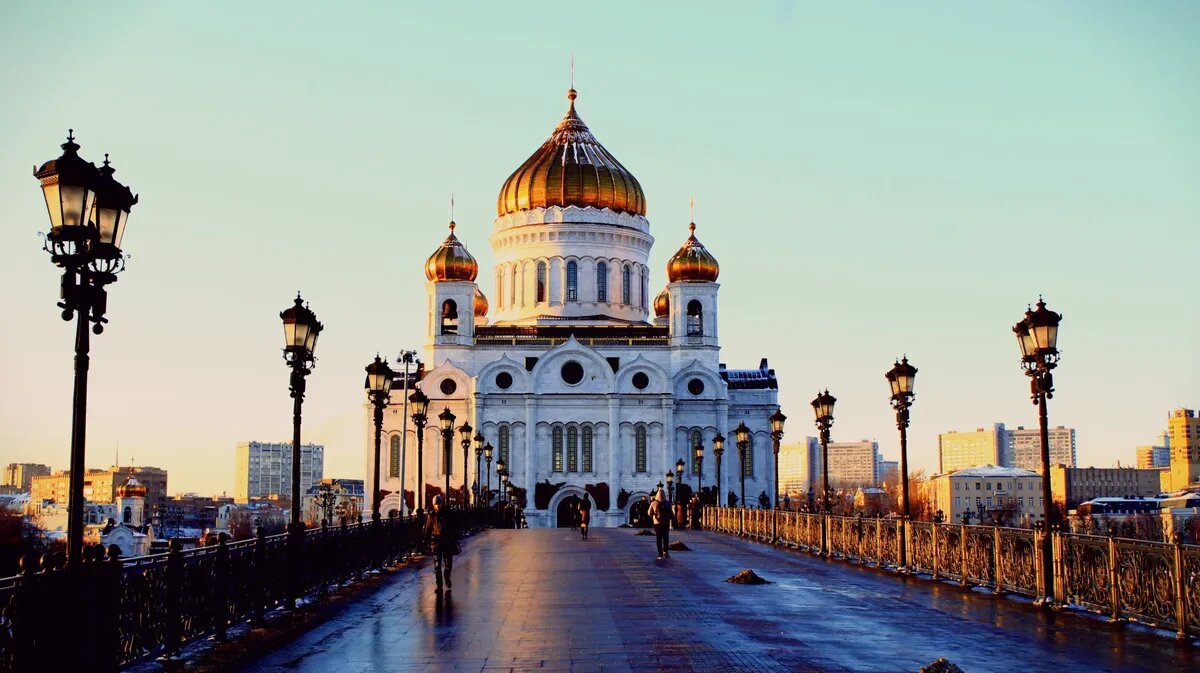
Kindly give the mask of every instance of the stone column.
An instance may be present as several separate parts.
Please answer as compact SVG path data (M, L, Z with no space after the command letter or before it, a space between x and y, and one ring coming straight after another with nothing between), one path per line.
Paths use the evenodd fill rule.
M610 394L608 402L609 419L608 424L609 489L610 493L610 511L615 512L622 511L617 507L616 500L620 487L621 455L619 433L619 398L614 394Z

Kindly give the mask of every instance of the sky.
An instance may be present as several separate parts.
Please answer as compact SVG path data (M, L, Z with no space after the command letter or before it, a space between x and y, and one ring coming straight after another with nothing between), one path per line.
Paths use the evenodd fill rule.
M108 329L92 341L87 465L135 464L167 468L170 492L232 493L234 447L240 440L289 441L291 418L279 315L300 289L325 325L304 408L304 439L326 444L326 476L360 478L366 473L363 368L375 354L422 346L425 321L423 261L443 239L453 192L459 236L481 263L480 288L493 297L489 234L502 181L546 138L564 112L573 52L578 111L601 142L642 182L654 236L651 291L665 285L665 262L687 236L689 198L695 195L697 235L719 260L722 361L751 369L765 356L778 374L788 441L815 433L809 401L824 386L837 397L834 440L876 439L887 459L897 459L898 439L883 372L904 352L919 369L909 442L913 467L936 470L938 433L991 425L1037 426L1011 327L1040 293L1064 315L1050 424L1076 427L1080 465L1125 465L1164 428L1171 408L1200 406L1200 5L1184 2L654 3L0 3L0 444L0 462L40 462L65 469L69 455L73 329L58 316L58 272L40 248L47 214L30 167L57 156L67 128L74 128L84 158L98 163L108 151L119 178L141 195L124 240L129 267L110 291Z

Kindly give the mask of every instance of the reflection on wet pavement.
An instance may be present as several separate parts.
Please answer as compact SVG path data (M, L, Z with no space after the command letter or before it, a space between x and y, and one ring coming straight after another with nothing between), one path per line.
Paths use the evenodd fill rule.
M653 537L637 537L629 529L595 529L586 543L567 529L490 531L464 542L464 554L455 561L453 591L437 595L429 566L397 570L375 591L287 647L249 664L242 670L281 673L452 671L914 671L942 655L971 673L1048 670L1056 673L1200 671L1200 650L1141 628L1037 608L1033 605L918 579L902 577L704 532L683 531L673 535L693 549L656 563ZM757 586L727 584L723 579L747 567L775 583Z

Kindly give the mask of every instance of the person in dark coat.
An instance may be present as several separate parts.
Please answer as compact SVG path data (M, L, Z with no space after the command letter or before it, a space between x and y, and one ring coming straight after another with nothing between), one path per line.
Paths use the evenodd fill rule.
M579 524L581 532L581 536L583 540L587 540L590 518L590 514L591 504L589 498L585 497L578 502L579 514Z
M458 547L458 535L453 523L449 518L442 496L438 495L433 499L432 508L426 521L424 533L426 541L434 557L434 565L437 591L441 591L444 583L447 589L452 588L451 575L453 564L453 557Z
M657 560L669 559L669 532L672 518L671 509L671 503L660 488L650 505L649 514L655 534L658 553Z

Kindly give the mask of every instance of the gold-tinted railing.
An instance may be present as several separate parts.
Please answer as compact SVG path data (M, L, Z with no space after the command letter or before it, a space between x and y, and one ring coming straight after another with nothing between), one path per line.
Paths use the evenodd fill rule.
M963 586L989 587L998 594L1007 592L1108 615L1113 620L1134 621L1174 631L1179 638L1200 637L1200 546L1182 544L1179 537L1171 543L1004 527L909 521L896 518L853 517L758 509L709 507L703 510L703 526L709 530L791 547L826 557L957 582ZM1042 547L1050 535L1052 573L1044 573ZM900 558L907 558L907 567L900 567ZM1044 586L1048 574L1053 586Z

